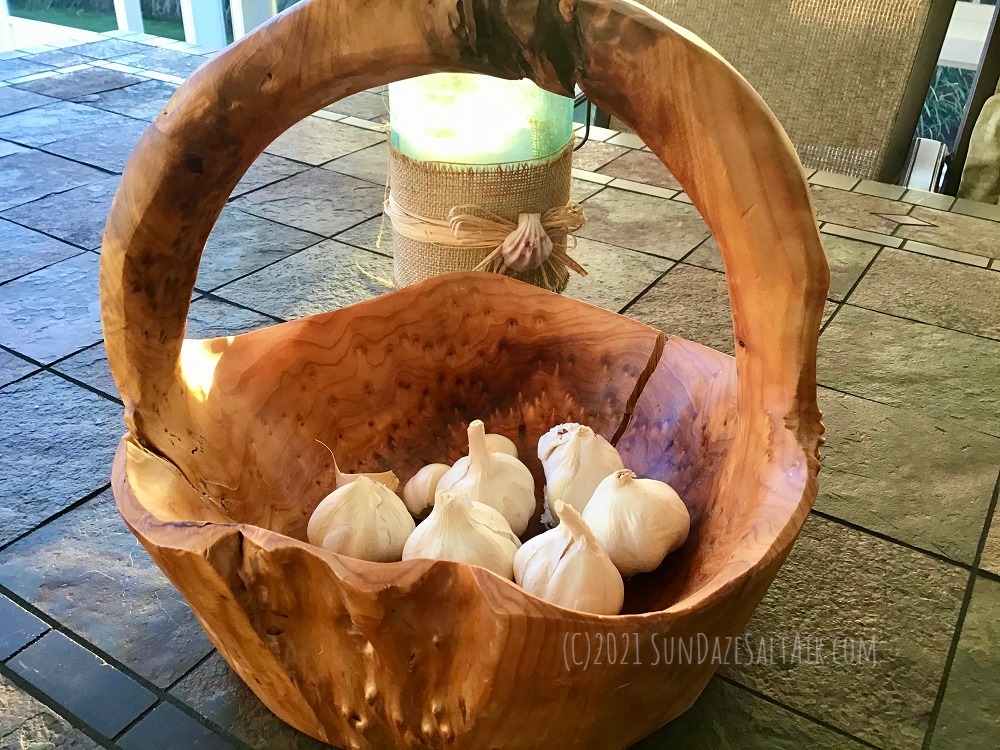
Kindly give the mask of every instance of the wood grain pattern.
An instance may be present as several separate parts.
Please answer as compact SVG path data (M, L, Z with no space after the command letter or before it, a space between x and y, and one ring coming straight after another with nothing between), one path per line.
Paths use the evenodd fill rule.
M816 343L829 277L805 181L791 145L761 100L737 73L697 39L629 0L304 0L209 62L183 85L135 149L112 207L102 252L100 288L109 362L125 403L128 432L116 457L113 482L120 513L160 567L188 599L213 642L253 690L283 719L315 737L346 748L625 748L689 707L716 669L713 663L653 664L653 639L732 636L742 629L787 555L815 497L821 430L815 390ZM234 337L184 343L184 322L204 242L234 185L271 140L307 114L357 91L426 72L464 70L532 80L565 94L578 82L598 104L631 125L678 178L719 240L727 271L737 359L653 331L630 320L499 277L476 274L446 276L349 308ZM692 538L657 571L627 582L626 615L608 618L561 610L478 568L428 560L379 565L339 557L303 543L304 520L332 482L332 466L321 440L336 450L344 471L395 469L404 482L424 462L455 459L462 452L464 423L476 416L516 441L522 456L533 456L536 437L557 421L585 420L618 443L632 469L674 483L693 512ZM643 663L587 664L567 658L567 644L596 643L597 634L635 638L645 646Z

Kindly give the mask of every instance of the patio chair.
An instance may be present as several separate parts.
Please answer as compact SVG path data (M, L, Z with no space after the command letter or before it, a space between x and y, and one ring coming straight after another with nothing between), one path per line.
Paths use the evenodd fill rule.
M805 166L894 183L902 172L956 0L730 0L724 4L712 0L637 0L704 39L745 76L772 109L791 138Z

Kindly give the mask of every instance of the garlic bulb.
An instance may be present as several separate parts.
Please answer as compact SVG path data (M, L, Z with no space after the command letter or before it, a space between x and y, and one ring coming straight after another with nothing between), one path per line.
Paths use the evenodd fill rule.
M403 560L424 558L446 560L480 566L508 579L513 578L513 560L520 543L501 514L491 507L471 501L454 492L444 491L437 494L434 505L428 518L419 525L406 542L402 555Z
M403 501L410 513L417 518L422 518L428 513L433 505L436 488L441 478L450 468L447 464L434 463L423 467L405 484L402 495Z
M551 523L550 509L553 502L559 500L572 506L578 511L583 511L600 482L617 470L624 469L622 460L614 446L587 426L573 423L555 426L539 439L538 456L542 463L546 479L544 523Z
M514 580L528 592L542 599L566 608L601 615L615 615L620 612L624 599L624 583L621 575L604 549L575 509L570 505L557 500L553 506L560 522L558 526L527 541L518 551L514 558Z
M503 435L492 433L486 435L486 439L488 450L492 453L502 453L517 458L518 454L516 446L513 441Z
M437 489L438 495L447 489L472 502L479 502L497 509L507 521L514 533L519 536L524 532L531 517L535 511L534 482L530 471L517 459L502 453L489 453L484 424L478 419L468 425L469 455L461 459L440 479Z
M622 575L626 577L656 569L668 554L681 546L687 538L690 527L690 516L685 506L675 491L667 484L651 479L637 479L633 472L621 469L601 482L583 513L583 518L601 543Z
M402 501L383 484L362 475L331 493L320 502L310 518L307 528L308 541L327 550L350 557L375 562L400 561L405 543L416 526Z

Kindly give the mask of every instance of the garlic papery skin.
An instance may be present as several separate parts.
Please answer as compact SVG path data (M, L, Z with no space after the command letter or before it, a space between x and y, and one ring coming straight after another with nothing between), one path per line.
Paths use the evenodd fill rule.
M687 538L690 528L690 518L688 510L675 491L668 484L652 479L637 479L633 472L621 469L601 482L583 513L583 518L603 546L622 575L626 577L655 570L667 555L681 546Z
M560 525L525 542L514 557L514 579L523 589L541 599L565 608L600 615L615 615L620 612L624 601L624 583L621 575L605 550L576 510L568 504L557 501L552 505Z
M430 515L416 529L407 540L402 553L402 560L423 559L438 559L480 566L508 579L513 579L513 562L520 543L501 514L490 506L470 501L457 493L446 491L438 493Z
M425 517L433 506L436 489L441 478L451 467L446 464L434 463L423 467L407 482L403 489L402 498L408 510L414 517L421 518Z
M534 481L529 469L516 458L502 453L491 453L488 448L484 423L476 419L468 427L470 454L459 460L439 481L437 492L451 491L472 502L479 502L492 507L501 513L517 536L523 534L535 510Z
M515 443L504 435L494 433L486 434L487 448L492 453L502 453L517 458L518 452Z
M395 473L391 471L375 473L366 473L348 474L342 473L335 462L335 477L336 487L340 488L355 481L360 477L368 478L381 484L394 493L399 488L399 480Z
M415 529L415 523L400 498L381 483L362 475L331 493L313 511L307 527L307 538L310 543L341 555L373 562L395 562L401 559L405 543Z
M551 523L549 509L556 500L567 503L582 513L600 482L614 472L625 468L621 458L614 446L587 426L574 423L569 423L555 426L539 439L538 456L542 463L546 479L545 498L546 513L542 522Z

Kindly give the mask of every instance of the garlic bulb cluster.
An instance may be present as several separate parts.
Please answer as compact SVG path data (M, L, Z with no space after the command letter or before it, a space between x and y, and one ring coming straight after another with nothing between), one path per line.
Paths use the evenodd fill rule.
M310 543L339 554L373 562L393 562L401 559L405 543L414 530L415 524L402 501L386 486L364 475L360 475L332 492L322 500L311 516L307 529L307 537Z
M553 504L553 510L560 522L558 526L527 541L517 552L514 558L514 578L519 585L531 594L562 607L600 615L615 615L620 612L624 599L624 585L622 577L607 553L576 510L570 505L557 500Z
M464 495L446 490L437 494L431 513L408 538L402 552L402 560L408 560L421 558L446 560L480 566L508 579L513 578L514 556L521 544L503 516L492 507L470 500Z
M543 523L552 524L550 509L555 501L561 501L582 512L601 481L614 472L625 468L621 458L614 446L587 426L573 423L555 426L539 439L538 456L542 463L546 479L545 498L545 514L542 519Z
M402 495L403 501L409 511L414 517L421 518L425 517L434 504L434 498L439 481L451 468L446 464L434 463L423 467L405 484Z
M620 470L603 480L597 488L583 512L583 519L606 550L618 570L626 577L656 569L668 554L681 546L687 538L690 527L690 517L686 507L677 494L668 484L651 479L638 479L632 471Z
M480 420L475 420L468 426L469 455L459 460L438 482L435 504L443 492L450 491L471 502L479 502L498 510L517 537L523 534L535 509L534 481L530 471L517 459L503 453L491 453L488 448L484 423Z

